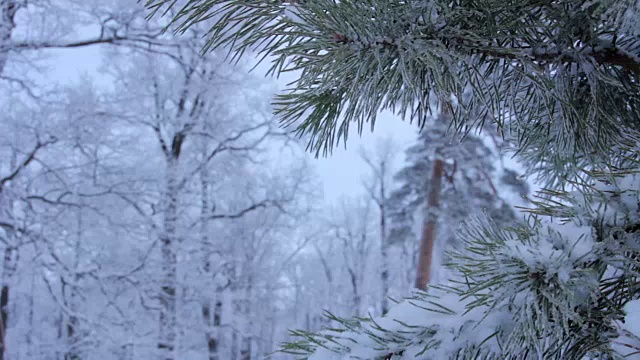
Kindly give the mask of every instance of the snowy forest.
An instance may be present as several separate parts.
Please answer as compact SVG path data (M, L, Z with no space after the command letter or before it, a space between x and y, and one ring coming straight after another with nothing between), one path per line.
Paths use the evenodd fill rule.
M601 2L513 0L502 18L496 1L478 1L499 20L489 27L475 2L406 1L282 1L155 0L0 0L0 349L0 360L179 359L209 360L296 359L611 359L640 357L640 265L640 181L638 160L640 119L640 22L633 20L639 3L629 0L610 28L594 25L591 37L562 45L575 50L578 66L552 66L571 62L572 51L538 61L545 48L529 46L523 56L514 42L495 40L510 51L499 54L484 40L514 13L550 21L610 19L611 13L593 10ZM435 14L432 26L463 28L457 21L488 30L459 39L448 33L445 45L423 55L417 45L386 64L398 43L394 32L425 31L413 12ZM383 110L393 110L388 122L411 126L409 141L381 131L365 146L352 143ZM343 172L331 149L344 139L347 152L356 154L358 172ZM330 177L339 178L346 186L338 198L324 196L323 185ZM574 28L534 35L545 45L583 30ZM465 64L446 52L457 46L476 46ZM590 43L613 32L612 46ZM466 71L474 75L457 82L446 76ZM319 162L335 162L334 172L319 171ZM554 19L544 6L557 6L565 10ZM413 72L433 81L436 90L424 90L425 84ZM532 122L525 122L533 108L546 110ZM573 109L573 100L595 111ZM404 63L414 55L426 62ZM528 6L544 12L529 16ZM596 59L584 66L581 56ZM502 58L494 64L484 56ZM609 68L604 75L592 69Z

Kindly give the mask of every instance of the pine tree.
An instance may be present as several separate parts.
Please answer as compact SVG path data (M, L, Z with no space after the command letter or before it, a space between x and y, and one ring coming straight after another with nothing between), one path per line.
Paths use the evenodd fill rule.
M529 221L506 230L488 217L466 223L461 237L465 247L456 254L453 269L461 280L453 287L432 288L394 307L385 317L369 320L337 319L343 327L317 334L293 332L305 339L285 346L283 350L314 359L358 358L499 359L609 359L640 351L640 340L633 324L621 322L639 305L640 245L640 37L639 4L638 0L511 1L423 0L291 1L191 0L173 21L179 31L202 21L212 21L207 48L228 47L235 58L252 49L273 60L272 74L298 69L300 75L287 92L276 99L277 112L285 125L295 125L300 135L310 135L310 150L327 154L338 141L346 139L352 121L362 130L366 122L373 125L380 110L389 109L422 125L427 119L432 99L443 99L455 128L464 131L489 119L516 144L530 171L535 171L548 187L531 207ZM147 6L157 11L176 2L168 0L149 0ZM463 94L471 88L474 95L463 101Z
M450 249L461 249L461 242L456 231L465 219L470 219L475 215L486 214L501 226L510 226L517 218L513 206L524 203L511 204L512 200L523 199L528 195L528 186L514 170L504 165L500 158L505 155L501 151L505 145L501 140L491 136L491 128L481 133L471 133L464 136L448 129L448 124L440 121L440 117L434 117L420 133L416 144L406 150L406 165L394 177L399 187L392 193L389 200L391 217L391 233L389 237L395 244L416 251L415 246L419 243L416 232L420 225L419 214L429 211L425 207L430 189L432 168L439 158L444 164L441 188L435 190L440 193L440 206L436 230L435 253L446 262L451 260L445 252ZM411 261L415 256L411 250L406 262L411 270L406 272L410 277L414 276L415 261Z

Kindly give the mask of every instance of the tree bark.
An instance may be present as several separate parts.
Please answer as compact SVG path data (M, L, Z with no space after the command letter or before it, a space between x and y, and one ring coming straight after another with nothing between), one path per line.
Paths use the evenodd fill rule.
M240 302L242 312L245 318L243 329L243 335L240 350L240 360L251 360L253 353L253 337L254 331L253 314L253 305L252 301L253 297L253 285L254 277L252 273L254 271L251 267L246 270L248 270L247 283L244 291L243 298ZM253 264L253 255L249 259L249 264Z
M6 64L11 46L11 38L13 30L15 27L15 23L14 18L19 6L14 0L0 0L0 75L2 75Z
M433 259L433 250L436 239L436 234L438 218L440 206L440 194L443 172L444 174L444 160L440 159L436 159L433 166L430 183L430 188L427 203L427 209L421 237L416 280L415 287L421 290L426 290L431 278L431 267Z
M205 164L200 173L201 197L201 222L200 226L203 258L203 270L206 281L212 280L213 275L211 271L211 265L210 261L212 241L209 237L209 221L212 211L209 199L210 193L208 168ZM215 331L219 328L222 308L222 303L220 299L221 294L217 291L218 298L216 298L213 316L211 313L211 299L205 297L202 304L201 311L205 327L205 339L207 347L208 360L219 360L219 340ZM208 154L206 142L203 145L203 161L205 161Z
M356 318L360 316L361 306L361 299L359 285L359 281L358 276L354 270L354 269L349 268L348 271L350 279L352 290L352 305L354 309Z
M445 163L442 157L440 148L436 148L434 152L434 158L432 172L429 186L429 190L426 207L426 211L420 243L420 249L418 255L418 262L415 286L418 290L426 291L431 278L431 267L433 260L433 251L437 233L437 226L440 210L440 195ZM446 123L450 122L450 108L448 100L441 100L441 110L436 126L440 123Z
M240 351L240 360L251 360L252 356L252 338L251 334L248 334L243 337L241 350Z
M166 206L164 222L164 233L161 239L162 271L162 281L160 295L160 320L159 341L157 346L161 353L161 358L167 360L173 360L175 347L176 333L176 295L177 273L177 261L175 248L177 237L177 208L178 204L177 173L177 165L178 160L176 156L171 156L168 160L167 168L168 174L166 193Z
M237 329L232 329L231 343L230 356L230 360L237 360L238 356L238 331L235 330Z
M393 158L393 144L387 139L379 148L379 152L377 157L371 157L363 152L361 156L367 165L368 164L372 172L373 182L370 186L365 184L371 198L378 208L379 222L379 245L380 263L381 263L379 275L380 279L380 305L381 315L383 315L388 311L389 275L387 227L387 216L386 212L387 198L387 187L386 182L390 165Z
M4 252L3 270L2 277L2 286L0 292L0 344L1 348L0 355L0 360L5 360L7 357L6 336L8 320L10 293L10 281L15 271L15 267L14 254L15 250L10 247L7 247Z
M209 299L205 299L201 309L202 316L204 321L205 329L205 338L207 345L208 360L221 360L219 352L220 348L219 329L221 325L222 305L221 292L217 292L218 298L215 300L213 308L213 315L210 307L212 303Z
M380 273L382 290L381 299L381 315L384 315L388 310L388 298L387 298L389 290L389 272L387 246L386 215L386 207L385 209L386 197L384 177L386 173L383 168L380 181L380 200L379 204L380 222L380 252L382 265L381 274Z
M67 348L64 355L65 360L80 360L80 355L76 349L73 349L79 341L78 337L78 327L79 323L78 318L74 314L77 309L76 300L76 287L80 279L76 272L79 268L80 264L80 245L82 241L83 228L82 213L83 212L79 211L76 214L76 222L77 226L76 237L73 252L74 250L74 261L73 266L74 272L72 275L72 283L70 287L61 276L63 285L62 290L63 301L66 307L72 311L67 317L66 324L66 336ZM67 287L70 291L66 291Z
M29 308L28 317L29 330L26 336L25 342L26 344L26 357L29 359L34 357L33 344L34 330L34 304L35 288L35 284L36 274L32 272L31 279L30 288L28 296L28 310Z
M78 324L78 318L71 313L66 316L63 315L63 319L67 318L63 325L65 337L66 348L63 355L63 360L77 360L80 358L76 350L74 347L77 341L77 335L76 331ZM61 275L62 288L61 291L64 305L72 311L75 311L74 301L74 289L66 282ZM67 291L68 287L70 291Z

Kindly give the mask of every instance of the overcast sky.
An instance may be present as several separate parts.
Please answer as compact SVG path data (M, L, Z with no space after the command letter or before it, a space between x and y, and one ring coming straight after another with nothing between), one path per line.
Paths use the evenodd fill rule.
M354 130L351 131L346 151L343 146L334 150L330 157L317 159L309 153L310 162L315 165L317 172L323 181L325 200L329 203L334 202L344 195L348 196L362 193L362 180L366 173L366 168L360 158L359 151L361 147L372 150L375 146L376 140L382 137L391 137L400 150L396 160L395 168L401 165L404 159L403 150L414 141L417 127L401 121L399 117L386 113L381 115L376 124L375 133L366 128L360 138ZM81 76L88 74L99 79L99 69L103 54L99 46L93 46L82 48L56 51L50 61L51 66L48 76L54 81L62 85L79 80ZM272 80L282 87L293 78L289 76L286 78ZM256 72L261 75L261 69L257 68Z

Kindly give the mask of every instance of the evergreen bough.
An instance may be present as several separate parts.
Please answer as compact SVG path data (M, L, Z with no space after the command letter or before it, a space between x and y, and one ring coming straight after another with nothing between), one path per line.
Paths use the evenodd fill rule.
M309 148L317 154L328 154L338 142L346 140L353 122L361 132L366 123L373 127L379 110L389 109L422 126L429 117L433 100L448 108L454 129L464 132L490 121L498 125L505 137L517 143L520 156L548 187L535 202L525 223L502 229L486 217L467 224L461 234L466 248L452 255L456 282L446 287L433 287L397 305L386 316L374 319L337 319L343 327L315 333L294 332L303 339L282 349L303 358L324 359L360 358L493 359L618 359L623 354L640 353L640 341L622 321L638 305L640 294L640 184L639 165L640 124L640 3L636 0L563 1L559 0L357 0L347 1L325 0L257 1L223 0L149 0L146 5L155 13L177 8L172 24L178 32L203 21L211 26L205 51L219 47L228 48L234 61L250 50L272 61L271 74L299 71L289 90L275 98L276 111L284 125L294 125L299 135L309 136Z

